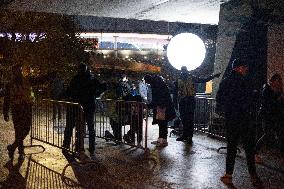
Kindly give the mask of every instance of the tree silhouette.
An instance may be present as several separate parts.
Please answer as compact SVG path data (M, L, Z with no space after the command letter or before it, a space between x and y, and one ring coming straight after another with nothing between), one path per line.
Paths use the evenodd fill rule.
M3 57L1 64L1 68L5 70L9 69L12 65L20 63L24 66L26 74L34 75L35 76L52 72L58 72L61 77L68 80L74 73L76 65L81 62L86 62L87 57L84 51L84 43L76 36L77 26L74 22L71 16L46 13L24 12L18 12L5 10L0 13L0 23L1 27L0 31L3 37L0 36L0 44Z

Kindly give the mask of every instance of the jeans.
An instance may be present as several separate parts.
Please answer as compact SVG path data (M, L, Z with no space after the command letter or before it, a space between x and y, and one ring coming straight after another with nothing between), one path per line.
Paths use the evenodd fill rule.
M159 138L167 139L168 131L168 127L167 126L168 122L166 121L158 121L159 131Z

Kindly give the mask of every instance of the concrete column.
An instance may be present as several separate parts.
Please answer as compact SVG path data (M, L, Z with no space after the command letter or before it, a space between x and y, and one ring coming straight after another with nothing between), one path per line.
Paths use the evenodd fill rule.
M119 57L118 56L117 42L117 38L120 36L113 36L114 38L114 46L115 58Z

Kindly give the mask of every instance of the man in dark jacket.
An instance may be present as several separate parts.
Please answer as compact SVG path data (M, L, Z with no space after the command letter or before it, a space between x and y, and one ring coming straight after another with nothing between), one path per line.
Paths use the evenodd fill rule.
M89 135L89 151L91 156L94 155L95 145L95 135L94 124L95 102L95 97L102 93L104 90L104 86L95 78L91 74L88 70L86 65L81 63L78 67L78 74L71 80L70 84L65 93L65 97L73 102L79 103L83 108L84 113L84 117L88 127ZM78 119L78 115L74 115L80 111L76 110L67 110L67 119L66 128L64 132L64 136L63 147L69 149L71 140L72 132L73 128L79 123L76 120L76 116ZM77 127L76 136L76 141L75 150L80 150L78 149L79 141L78 142L79 135Z
M219 87L216 98L217 106L222 106L223 111L224 109L226 124L227 153L226 160L226 174L219 179L226 184L232 184L232 178L237 150L237 145L241 139L246 155L248 169L253 184L260 183L256 171L254 155L255 153L254 149L255 143L255 129L251 123L250 111L250 107L252 103L253 99L253 91L254 90L250 89L249 82L245 79L248 72L248 67L243 61L239 59L235 59L232 64L232 71L230 75L222 81Z
M173 103L170 95L169 90L166 84L160 76L153 75L155 76L146 75L144 78L146 83L151 85L152 93L152 101L149 105L149 108L153 109L153 124L158 124L159 126L159 137L157 141L155 141L157 147L164 147L168 145L167 139L168 129L167 125L169 121L170 121L175 118L175 112ZM160 112L156 112L159 110L165 110L164 114L164 118L158 119L157 118L157 113L162 113Z

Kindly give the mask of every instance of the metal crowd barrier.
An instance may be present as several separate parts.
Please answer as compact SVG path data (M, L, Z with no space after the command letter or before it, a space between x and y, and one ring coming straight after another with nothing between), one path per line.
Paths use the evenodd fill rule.
M147 143L148 121L148 109L145 103L133 101L111 100L97 100L96 104L95 123L96 137L103 138L108 141L111 140L119 144L123 143L131 146L141 148L147 150Z
M213 136L221 139L225 139L225 121L223 116L218 115L215 111L216 106L216 102L214 98L202 97L196 97L196 102L195 115L194 126L196 131L205 133L209 135L209 136Z
M208 134L209 136L213 136L218 138L221 139L225 139L226 135L225 122L225 118L221 115L217 114L215 110L216 108L216 101L214 98L202 97L196 97L196 104L195 115L194 126L196 131L202 132ZM260 104L259 99L256 98L252 103L249 112L252 119L252 123L255 124L259 124L258 115ZM258 128L256 127L256 129L260 129Z
M33 143L33 139L53 146L62 149L64 149L74 154L78 154L84 151L84 143L85 129L84 113L82 107L78 103L74 103L63 101L58 101L46 99L36 101L33 107L33 112L31 134L31 144ZM64 136L70 134L70 145L63 147Z
M72 153L76 153L84 151L84 140L88 133L86 124L84 120L84 113L82 108L78 103L74 103L62 101L48 100L43 100L37 101L33 107L33 122L31 132L31 141L36 140L43 142L62 149L65 149ZM147 150L148 120L149 111L146 104L142 102L115 100L100 100L96 100L96 110L94 118L94 122L96 137L113 141L118 144L125 144ZM214 98L202 97L196 97L196 104L194 126L195 131L202 132L220 139L225 139L225 122L224 118L215 112L216 103ZM63 145L64 135L70 126L66 125L74 125L71 129L72 132L70 146L64 148Z

